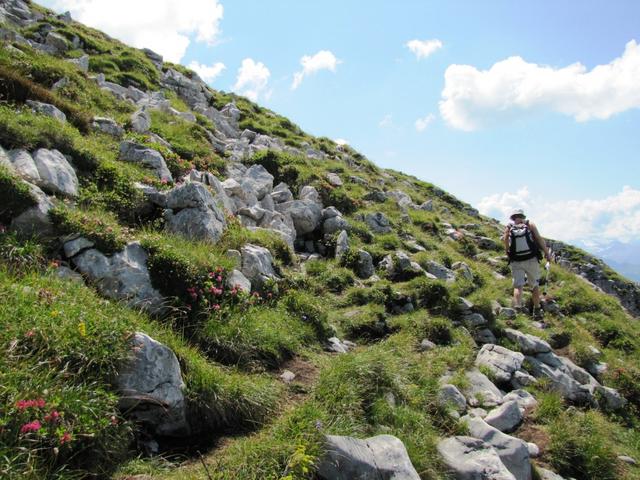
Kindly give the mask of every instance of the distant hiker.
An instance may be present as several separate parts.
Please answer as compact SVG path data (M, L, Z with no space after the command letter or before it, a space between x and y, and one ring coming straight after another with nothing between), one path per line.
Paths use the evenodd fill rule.
M551 254L536 226L527 219L522 209L516 209L510 216L511 221L507 226L503 237L504 247L509 258L513 279L513 307L522 310L522 294L525 283L532 287L533 315L534 319L542 319L543 315L540 306L540 292L539 288L540 272L539 261L544 257L551 262Z

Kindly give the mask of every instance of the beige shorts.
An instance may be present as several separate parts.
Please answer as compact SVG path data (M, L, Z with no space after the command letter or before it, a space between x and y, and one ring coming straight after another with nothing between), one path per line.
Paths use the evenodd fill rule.
M540 274L540 268L539 261L536 257L525 261L514 261L510 263L513 279L513 286L516 288L521 288L527 283L531 288L539 286Z

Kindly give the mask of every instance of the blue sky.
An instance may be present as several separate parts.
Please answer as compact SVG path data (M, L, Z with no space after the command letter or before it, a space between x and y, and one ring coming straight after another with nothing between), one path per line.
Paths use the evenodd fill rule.
M151 42L154 49L187 65L194 61L205 66L222 63L225 67L210 83L215 89L243 91L237 80L242 61L253 61L244 74L260 76L252 91L258 102L284 115L312 134L344 139L381 166L397 169L434 183L503 221L509 208L523 205L546 234L571 241L605 242L615 238L629 241L640 236L640 48L629 41L640 41L640 1L400 1L342 1L138 0L135 4L121 0L58 0L42 2L59 10L70 9L75 17L137 46ZM297 88L291 88L295 72L302 71L301 58L323 51L333 57L314 63L318 70L305 74ZM410 40L437 41L442 46L421 59L406 46ZM447 87L450 91L447 114L439 108ZM415 121L427 117L425 129L417 131ZM130 12L131 21L124 20L123 11ZM566 67L579 62L584 68ZM186 48L175 48L184 40Z

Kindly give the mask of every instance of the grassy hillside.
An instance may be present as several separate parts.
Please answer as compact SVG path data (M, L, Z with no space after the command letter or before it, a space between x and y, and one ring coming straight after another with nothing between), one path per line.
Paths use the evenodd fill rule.
M325 207L335 206L349 223L349 253L335 259L336 234L306 238L322 245L327 254L308 260L272 230L250 230L230 215L223 236L215 244L167 233L161 208L141 208L145 201L137 181L167 193L195 168L225 180L235 159L210 141L219 128L197 110L192 121L166 110L152 110L149 132L134 132L131 116L139 107L99 86L92 77L102 73L107 81L145 91L162 91L175 112L190 112L188 101L163 85L163 74L171 68L193 78L194 74L181 66L164 63L160 70L145 53L28 2L35 18L23 26L7 22L0 58L0 145L5 149L56 149L70 157L79 180L79 195L72 199L58 195L49 213L54 231L49 235L25 239L7 227L36 201L22 179L0 164L0 348L0 478L123 478L144 473L163 479L311 479L323 447L323 433L363 437L386 433L400 437L422 479L448 478L435 447L439 439L466 431L437 400L440 377L446 374L462 389L476 356L475 329L462 323L459 297L467 298L486 319L499 344L515 349L503 332L508 327L539 336L580 366L607 363L601 382L619 390L630 403L623 412L569 405L543 381L529 388L540 404L514 435L539 444L542 455L534 463L575 479L640 479L640 471L616 458L624 454L640 460L640 327L615 298L598 291L564 267L553 265L545 291L559 308L546 316L547 328L539 329L523 313L510 320L494 315L495 302L508 307L512 288L500 246L500 226L434 185L399 172L380 169L350 147L308 135L289 120L236 95L208 89L210 106L219 110L233 101L240 112L239 127L280 140L286 149L263 149L242 159L245 165L263 165L277 183L286 182L295 196L302 186L315 186ZM189 439L161 444L162 455L147 457L143 451L144 430L119 409L114 377L125 360L132 335L141 330L175 351L183 374L189 411L202 421L202 429ZM77 233L92 241L100 252L110 255L138 239L147 253L152 285L169 301L168 314L157 318L100 295L93 286L59 277L59 266L68 266L60 239ZM249 243L270 249L280 279L255 294L241 294L222 287L217 293L214 277L226 278L235 266L227 253ZM378 267L379 280L358 278L355 251L368 251L375 264L403 250L426 271L434 261L450 269L466 263L470 274L459 273L452 283L419 275L392 276ZM176 183L160 181L149 168L120 160L120 142L129 139L161 152ZM26 43L54 30L70 43L64 53L44 53ZM92 128L93 117L109 117L125 129L119 139ZM66 123L29 109L27 99L54 105L66 115ZM341 356L324 350L328 337L352 340L358 346ZM372 213L382 213L391 221L388 233L373 233L365 220ZM388 192L403 191L415 206L430 202L425 208L404 207ZM88 72L69 61L89 54ZM279 378L284 369L297 374L289 384ZM419 348L425 338L437 345L429 351ZM339 175L342 186L329 181L328 173Z

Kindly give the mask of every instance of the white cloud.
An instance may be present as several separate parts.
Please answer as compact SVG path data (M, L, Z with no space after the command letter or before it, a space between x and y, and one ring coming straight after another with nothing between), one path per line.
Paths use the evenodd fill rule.
M267 88L270 75L270 70L261 62L256 62L250 58L245 58L242 62L241 66L238 70L238 74L236 82L232 88L235 92L245 96L253 101L257 101L259 97L268 98L271 93Z
M349 141L345 139L339 138L337 138L333 141L338 145L349 145Z
M201 79L208 83L212 83L227 67L221 62L217 62L211 65L212 66L207 66L196 61L192 61L188 66L188 68L194 71L199 75Z
M454 128L470 131L475 130L484 125L509 119L528 111L539 109L549 110L573 117L578 123L593 119L606 119L618 113L640 106L640 48L634 39L627 43L623 55L606 64L598 65L589 71L580 63L575 63L562 68L556 68L527 62L517 55L496 63L487 70L482 71L470 65L450 65L445 72L445 83L440 104L440 112L447 123Z
M438 39L424 40L413 39L413 40L408 41L405 45L411 52L415 54L418 60L428 57L443 46L442 42Z
M172 0L56 0L55 8L59 10L69 10L74 18L92 27L97 28L118 39L138 48L149 48L163 55L166 60L177 63L181 61L190 43L190 36L195 35L197 42L213 43L219 32L219 23L223 16L223 7L218 0L183 0L179 2Z
M383 118L377 125L381 128L388 128L394 126L392 116L391 114L386 114Z
M305 55L301 58L300 63L303 67L301 71L295 73L293 82L291 88L296 89L301 83L304 77L322 70L328 70L334 73L338 64L343 63L330 51L326 50L322 50L311 56Z
M422 132L423 131L434 121L436 117L433 113L430 113L424 117L420 118L418 118L415 122L415 127L418 132Z
M505 193L488 196L482 199L479 204L480 212L506 222L510 211L514 208L523 208L530 219L539 225L542 234L548 237L570 242L578 241L584 244L605 242L616 240L627 242L640 237L640 190L625 185L619 193L600 199L590 199L547 202L531 195L528 188L524 186L514 193Z

